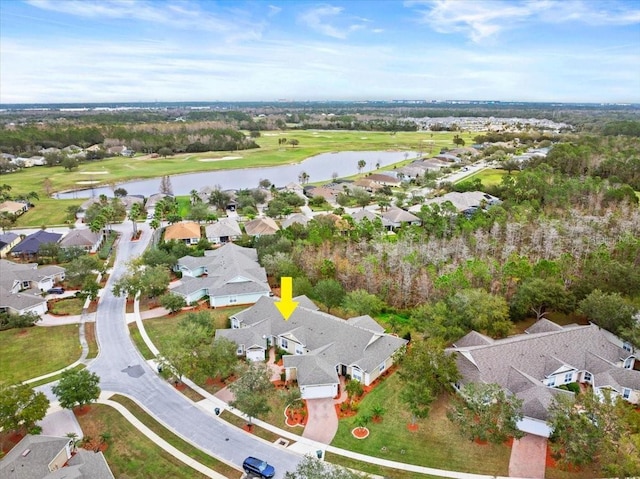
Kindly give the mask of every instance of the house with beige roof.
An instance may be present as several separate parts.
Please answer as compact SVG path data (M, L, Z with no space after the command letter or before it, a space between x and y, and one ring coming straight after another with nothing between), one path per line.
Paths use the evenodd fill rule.
M420 211L422 205L427 205L436 204L441 205L447 202L451 203L459 213L468 214L472 214L479 209L484 209L501 202L499 198L480 191L473 191L471 192L449 192L442 196L424 200L422 204L412 206L408 210L413 212Z
M173 240L181 241L189 245L197 244L201 238L201 229L200 224L195 222L186 221L173 224L166 227L164 233L164 240L165 242Z
M211 307L219 307L231 305L254 304L260 297L270 295L271 291L264 268L259 265L256 250L252 248L245 248L232 243L227 243L217 249L205 251L205 255L201 257L185 256L179 259L173 270L182 274L182 278L179 284L171 288L171 292L179 295L185 298L187 304L191 304L207 296Z
M258 237L266 235L272 235L276 233L280 229L276 222L272 218L266 217L260 217L262 218L257 218L246 223L245 224L245 230L247 235L251 236Z
M606 389L613 395L635 404L640 403L640 362L637 351L628 343L593 324L585 326L573 325L562 327L546 319L540 319L522 334L503 339L495 340L474 331L457 341L447 351L455 356L462 379L456 386L460 391L469 383L494 383L500 385L506 392L523 400L522 412L525 418L517 425L522 431L548 437L551 431L547 421L549 417L548 409L555 397L564 395L572 397L574 393L557 387L571 383L580 383L593 389L597 395Z
M276 346L288 352L283 358L287 380L296 380L303 399L332 398L338 394L340 378L348 376L368 386L393 365L395 353L406 345L406 340L387 334L370 316L361 316L346 320L321 312L315 304L303 295L294 299L300 303L288 320L284 320L275 304L276 298L262 297L250 308L231 316L231 329L217 330L216 337L229 339L238 345L237 354L253 361L263 361L268 347Z
M0 203L0 213L3 213L15 216L19 216L26 212L29 208L28 203L24 202L20 202L12 201L8 200Z
M60 247L64 249L73 248L81 248L88 253L93 253L97 252L101 245L104 238L102 234L84 228L82 229L73 229L62 238L59 242Z
M205 230L207 239L210 243L217 244L222 244L234 241L240 238L242 234L240 227L237 221L233 218L225 217L227 218L221 218L216 222L206 225Z
M421 219L406 210L396 207L391 207L380 214L385 221L385 225L390 229L394 229L399 228L405 224L414 225L421 225Z

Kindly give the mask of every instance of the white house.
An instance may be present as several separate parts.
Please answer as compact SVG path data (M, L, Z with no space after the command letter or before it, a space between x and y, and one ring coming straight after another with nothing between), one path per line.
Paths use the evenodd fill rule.
M546 422L548 418L548 408L557 395L574 395L569 391L557 387L576 382L591 386L597 395L607 388L612 394L635 404L640 403L640 362L632 346L609 332L593 324L585 326L572 325L564 327L542 318L522 334L503 339L495 340L474 331L457 341L448 351L456 356L456 360L462 379L456 386L460 389L471 382L497 383L509 393L523 400L523 420L517 425L523 431L548 437L551 431Z
M231 317L231 329L216 330L216 338L226 338L238 344L237 355L245 355L249 360L264 361L267 349L271 346L276 346L290 353L283 358L287 380L297 380L303 399L326 398L335 397L339 391L340 376L347 376L369 385L392 365L394 354L406 344L406 340L387 334L369 315L344 320L319 311L316 305L307 298L303 296L294 299L300 304L286 322L275 305L275 298L261 297L255 305Z
M238 246L233 243L227 243L215 250L205 251L205 256L201 257L186 256L179 259L174 270L182 273L181 283L170 290L174 293L183 296L188 304L194 303L208 295L211 307L221 307L230 305L253 304L262 296L269 296L271 292L267 279L265 270L258 263L256 250Z

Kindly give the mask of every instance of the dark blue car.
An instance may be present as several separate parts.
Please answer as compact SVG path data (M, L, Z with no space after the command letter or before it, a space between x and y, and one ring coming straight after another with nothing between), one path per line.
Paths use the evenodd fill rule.
M268 479L273 478L275 474L275 470L273 466L269 465L266 461L250 456L245 459L243 463L243 468L246 473L255 477L259 477L264 479Z

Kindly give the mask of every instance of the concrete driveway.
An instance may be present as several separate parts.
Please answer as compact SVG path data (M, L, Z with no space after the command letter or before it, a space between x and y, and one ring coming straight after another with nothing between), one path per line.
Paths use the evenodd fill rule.
M509 477L527 478L544 479L546 462L547 438L530 434L527 434L519 440L514 440L509 465Z
M336 411L334 407L334 400L331 398L325 398L323 399L312 399L306 401L307 405L308 413L307 423L303 433L303 437L325 444L330 444L336 434L338 427L338 419Z

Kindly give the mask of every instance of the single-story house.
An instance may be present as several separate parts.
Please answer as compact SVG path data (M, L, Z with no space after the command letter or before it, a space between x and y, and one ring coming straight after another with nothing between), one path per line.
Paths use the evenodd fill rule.
M29 203L25 202L8 201L10 200L0 203L0 213L4 213L12 215L17 217L29 210Z
M301 213L293 213L283 220L281 225L283 229L289 227L294 224L299 224L303 226L306 226L308 222L313 219Z
M396 177L390 175L378 173L374 173L366 176L365 179L376 183L383 186L397 187L401 185L401 180Z
M214 244L221 244L237 240L242 234L239 224L234 218L221 218L216 222L206 225L205 230L206 236L208 241Z
M522 334L503 339L495 340L474 331L457 341L447 351L455 356L462 378L456 385L456 389L463 390L465 385L471 383L494 383L500 385L506 392L523 400L522 410L524 417L518 426L522 431L548 437L551 431L547 421L549 417L548 409L557 395L574 396L572 392L557 388L559 386L576 382L591 386L597 395L606 390L634 404L640 403L640 360L632 345L593 324L585 326L573 325L562 327L546 319L540 319Z
M40 230L24 238L23 241L16 245L11 251L12 256L33 256L37 255L42 245L50 243L57 243L61 238L63 234L49 232L42 230Z
M162 193L157 193L149 196L146 201L145 206L147 213L147 218L153 218L155 214L155 209L157 204L169 195L172 199L173 196Z
M29 289L38 291L38 293L43 292L51 288L58 282L64 281L66 270L60 266L50 265L40 267L35 263L17 263L4 259L0 259L0 285L12 292L18 292Z
M208 296L211 307L218 307L243 304L254 304L261 296L269 296L271 292L265 270L259 265L256 250L252 248L245 248L229 242L217 249L205 251L205 256L201 257L185 256L179 259L173 270L182 273L182 278L179 284L172 288L171 292L183 296L188 305Z
M72 438L64 437L34 435L28 434L5 455L0 461L0 477L11 479L62 479L66 478L81 479L115 479L102 453L90 451L83 449L75 449Z
M473 191L469 192L451 192L439 197L424 200L423 204L442 204L449 201L456 209L459 213L468 214L472 214L479 209L483 209L501 203L500 199L486 193L479 191ZM414 205L409 208L409 211L420 211L422 205Z
M405 210L397 207L391 207L381 213L382 218L388 222L388 229L393 229L401 227L403 224L418 225L422 224L420 218Z
M176 240L181 241L189 245L197 244L201 238L201 228L199 223L189 221L185 221L166 226L164 233L164 241Z
M104 238L102 234L93 232L86 228L84 229L74 229L70 231L58 242L61 248L66 249L74 247L78 247L82 248L89 253L93 253L97 252L101 245Z
M142 207L144 203L144 196L140 195L126 195L128 196L121 197L120 200L121 202L124 206L126 211L130 211L132 207L134 204L138 204Z
M257 218L246 223L245 224L245 230L248 236L253 236L258 237L266 235L272 235L276 233L280 229L276 222L272 218L266 217L260 217L262 218Z
M362 316L345 320L320 312L315 304L303 295L294 299L300 303L288 320L284 320L275 304L276 298L262 297L250 308L231 316L231 329L217 330L215 337L229 339L238 345L237 354L254 361L263 361L268 348L274 345L288 352L283 358L287 380L297 380L303 399L332 398L338 395L340 376L349 377L369 385L392 366L395 353L407 344L406 340L387 334L370 316Z
M5 258L10 250L19 243L21 239L19 235L11 232L7 232L9 233L0 234L0 258Z

